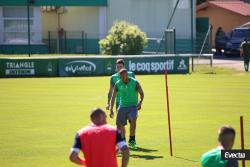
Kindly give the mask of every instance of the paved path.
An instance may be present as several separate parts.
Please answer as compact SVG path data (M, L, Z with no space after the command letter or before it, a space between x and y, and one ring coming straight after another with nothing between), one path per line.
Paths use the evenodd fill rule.
M214 67L223 67L233 69L240 71L244 71L243 64L243 60L242 60L239 58L214 58L213 63ZM211 62L207 59L208 60L204 60L200 59L199 62L196 60L195 59L195 64L199 63L200 64L208 64Z
M232 60L220 59L214 59L214 66L217 67L224 67L234 69L241 71L244 71L243 62L243 60L239 59Z

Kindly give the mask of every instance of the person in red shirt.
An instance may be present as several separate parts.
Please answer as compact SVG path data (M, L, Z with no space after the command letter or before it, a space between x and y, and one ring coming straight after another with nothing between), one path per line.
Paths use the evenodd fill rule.
M107 124L106 119L106 114L101 108L96 108L91 111L90 117L92 122L90 125L83 128L78 131L75 137L75 141L70 153L69 157L70 161L78 165L89 167L118 167L117 159L116 154L116 146L121 150L122 154L122 162L121 167L127 167L129 159L129 150L127 146L126 141L122 138L121 134L117 128L113 126ZM81 150L84 153L84 159L80 154Z

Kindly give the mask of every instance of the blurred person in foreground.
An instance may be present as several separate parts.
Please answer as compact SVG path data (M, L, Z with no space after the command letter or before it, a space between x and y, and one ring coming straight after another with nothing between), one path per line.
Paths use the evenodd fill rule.
M117 128L107 124L106 119L106 114L102 109L98 108L94 108L91 112L90 117L92 123L89 125L83 128L78 131L75 137L75 141L70 153L69 157L70 161L78 165L89 167L118 167L117 159L116 154L116 146L120 149L122 153L122 162L121 167L127 167L129 160L129 150L125 141L122 137L119 130ZM84 153L84 158L80 156L80 152Z
M230 150L232 149L234 144L235 138L236 133L234 128L231 127L226 125L227 126L223 126L219 129L218 138L219 145L218 147L207 152L202 155L201 160L202 167L238 167L238 161L236 160L222 160L221 157L221 150Z

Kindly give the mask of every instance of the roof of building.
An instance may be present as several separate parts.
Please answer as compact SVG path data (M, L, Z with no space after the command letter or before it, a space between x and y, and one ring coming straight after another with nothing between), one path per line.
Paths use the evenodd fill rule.
M198 11L206 8L209 7L213 6L221 8L244 16L250 16L250 3L248 3L241 1L237 0L239 1L233 0L235 1L218 1L214 0L216 1L209 1L201 4L197 6L196 11Z

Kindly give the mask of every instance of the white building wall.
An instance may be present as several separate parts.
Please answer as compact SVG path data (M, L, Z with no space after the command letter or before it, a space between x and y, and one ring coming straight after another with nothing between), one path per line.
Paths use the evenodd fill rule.
M34 37L34 43L41 43L42 39L42 35L41 30L42 29L41 22L41 8L39 7L34 7L34 20L33 18L34 23L33 27Z
M66 7L66 9L65 13L60 14L60 23L59 23L58 22L58 14L55 12L42 12L42 24L43 38L47 38L48 34L48 31L52 31L57 32L59 25L57 25L60 24L60 27L67 31L71 32L75 32L84 31L87 33L89 38L98 38L99 32L99 21L98 23L99 17L99 7Z
M5 41L4 40L4 34L6 30L5 31L4 24L4 20L14 21L23 21L23 20L27 21L27 16L23 17L24 13L18 13L20 9L24 9L25 11L25 16L26 14L26 8L28 7L24 6L20 7L21 6L2 6L4 7L0 7L0 44L5 43L7 42ZM30 27L31 37L31 42L36 44L40 44L42 42L41 27L41 8L39 7L29 7L32 9L33 13L33 18L31 15L30 18L30 22L34 22L33 23ZM13 27L6 33L13 33L14 35L18 33L27 33L28 29L25 29L23 25L18 25L18 22L17 22L14 28ZM12 11L13 15L17 15L14 17L5 17L4 19L3 12L3 8L8 8L14 11ZM27 37L27 34L25 38L25 35L24 35L23 39L28 38ZM26 39L26 43L27 43L27 39ZM21 14L21 18L20 16Z
M61 15L61 25L65 30L70 31L76 31L83 30L92 36L104 38L108 31L111 27L114 21L119 20L124 20L138 25L141 29L147 33L148 37L155 37L159 38L162 37L164 31L169 21L171 15L174 9L175 4L177 0L108 0L108 7L66 7L67 12ZM180 0L179 4L171 24L169 28L176 28L177 38L191 38L191 9L190 0ZM42 15L42 31L46 33L44 33L43 37L47 36L47 31L57 31L57 15L53 12L49 13L43 12ZM195 6L196 0L193 0L193 4L194 10L193 9L194 23L193 27L195 37Z
M107 29L107 8L105 7L100 7L99 10L99 39L101 39L105 38L106 35L108 30Z
M146 32L149 37L161 37L170 19L172 13L174 9L175 4L177 0L108 0L107 15L107 31L111 27L114 21L119 20L125 20L129 22L133 23L139 26L142 30ZM176 30L177 38L191 38L191 0L180 0L179 4L171 24L169 28L175 28ZM196 0L193 0L194 31L194 37L195 35L195 6Z
M3 11L1 6L0 8L0 44L3 43L3 34L4 30L2 29L4 29L3 20Z

